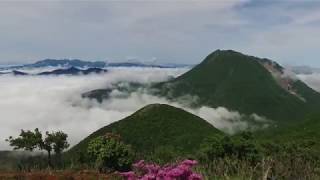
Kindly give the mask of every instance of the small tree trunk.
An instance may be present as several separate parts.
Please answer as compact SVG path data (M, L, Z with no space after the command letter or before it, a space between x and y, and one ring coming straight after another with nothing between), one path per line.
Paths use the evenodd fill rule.
M54 167L52 166L51 157L51 151L48 151L48 164L49 168L50 168Z
M62 154L59 152L58 151L55 155L56 162L56 166L58 166L58 168L62 168L62 163L63 165L62 160Z

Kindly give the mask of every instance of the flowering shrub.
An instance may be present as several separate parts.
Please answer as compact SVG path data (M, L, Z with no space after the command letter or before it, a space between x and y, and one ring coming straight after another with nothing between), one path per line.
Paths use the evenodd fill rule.
M192 167L196 165L198 161L192 160L185 160L177 164L171 165L166 165L162 167L156 164L147 164L142 160L133 165L134 171L120 173L121 176L128 180L202 180L202 176L193 172L192 171Z

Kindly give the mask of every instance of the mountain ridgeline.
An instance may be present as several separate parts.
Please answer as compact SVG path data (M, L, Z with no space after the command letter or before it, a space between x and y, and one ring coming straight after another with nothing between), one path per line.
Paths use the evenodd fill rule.
M51 67L49 66L57 67L55 66L62 67L69 67L88 68L104 68L106 65L106 63L102 61L93 61L95 62L89 61L85 61L77 59L58 59L60 60L54 59L47 59L39 61L38 61L32 64L27 64L20 67L30 67L34 68L45 67Z
M44 59L33 63L21 65L17 65L0 67L0 71L3 70L15 70L22 69L43 68L50 67L65 68L69 68L73 67L82 69L85 68L134 68L132 67L141 68L180 68L189 67L192 65L184 64L158 64L154 63L132 62L125 62L127 61L121 62L109 62L109 63L102 61L88 61L77 59Z
M30 73L14 70L12 72L0 73L0 75L6 75L23 76L28 76L28 75L32 76L36 76L55 75L85 75L96 74L100 74L108 72L108 70L100 68L95 68L81 69L74 67L69 67L71 68L62 69L58 69L50 71L41 72L36 74L28 74Z
M106 73L107 71L106 69L96 68L90 68L82 70L75 67L71 67L67 69L58 69L51 71L42 72L36 75L78 75L83 74L81 75L95 74Z
M320 94L315 91L299 80L295 80L285 76L284 68L271 60L254 57L230 50L217 50L205 58L203 62L184 74L172 80L154 85L154 89L158 89L158 95L165 96L174 101L185 95L197 96L199 100L195 104L196 106L205 105L212 107L224 106L229 109L239 111L240 113L249 114L255 113L273 120L280 122L288 122L304 118L306 114L311 113L320 105Z

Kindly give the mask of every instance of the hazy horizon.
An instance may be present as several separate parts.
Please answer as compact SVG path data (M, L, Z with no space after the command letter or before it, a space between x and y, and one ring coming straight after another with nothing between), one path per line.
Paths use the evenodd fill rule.
M151 60L135 59L131 59L113 60L107 59L103 60L97 59L89 59L69 58L62 58L64 57L58 58L52 58L48 57L48 58L39 59L35 60L31 60L23 62L8 63L0 61L0 67L3 66L3 67L19 65L30 64L36 63L36 62L49 59L58 60L77 60L93 62L97 61L102 62L111 63L115 63L128 62L137 63L156 64L162 65L164 64L168 64L187 65L196 65L202 62L203 60L204 59L198 60L200 61L193 64L187 63L179 63L167 61L160 61L149 59ZM298 64L292 63L293 64L287 63L282 63L276 60L271 59L271 60L276 62L285 67L289 67L293 66L302 67L304 66L314 68L320 68L320 65L313 66L309 64L305 63ZM261 58L265 58L270 59L267 57L258 57ZM249 55L253 55L251 54L246 54Z

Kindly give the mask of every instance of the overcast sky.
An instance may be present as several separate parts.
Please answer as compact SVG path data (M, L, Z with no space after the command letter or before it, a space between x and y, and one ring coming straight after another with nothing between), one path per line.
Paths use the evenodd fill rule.
M0 0L0 64L8 63L12 64L30 62L46 58L78 58L88 60L98 60L121 61L129 59L138 59L144 61L151 61L194 64L199 62L207 55L217 49L232 49L252 55L271 58L283 64L291 64L296 65L304 64L320 67L320 60L318 59L320 43L320 0L214 0L208 1L196 0L192 1L186 0L164 0L160 1L154 0L142 1L138 0L90 1L77 1L73 0L65 1L44 0L40 1L14 0L6 1Z

